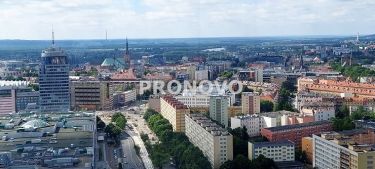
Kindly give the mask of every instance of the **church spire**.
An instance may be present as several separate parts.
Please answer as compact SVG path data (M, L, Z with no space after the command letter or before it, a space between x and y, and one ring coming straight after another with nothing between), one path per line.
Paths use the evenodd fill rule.
M54 32L53 25L52 27L52 46L55 46L55 41Z
M124 58L125 62L129 68L131 68L130 55L128 45L128 39L126 36L126 49Z
M128 38L126 36L126 50L125 54L128 55L129 55L128 44Z

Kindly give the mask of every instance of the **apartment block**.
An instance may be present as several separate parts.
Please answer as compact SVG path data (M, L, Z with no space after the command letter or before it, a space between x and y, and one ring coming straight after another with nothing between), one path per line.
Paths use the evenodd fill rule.
M201 114L185 114L185 135L189 138L190 142L199 148L207 158L211 164L212 168L216 169L220 168L221 165L228 160L233 160L233 137L230 133L220 126L208 118Z
M260 98L259 94L251 92L243 92L242 95L242 113L245 114L253 114L260 113Z
M301 110L301 114L308 116L313 116L315 120L316 121L329 120L335 117L335 107L334 103L330 102L313 102L309 103L305 103L302 107Z
M160 101L160 96L158 95L151 95L148 101L148 108L151 109L155 110L155 111L160 113L161 109L160 106L161 108Z
M306 116L301 116L299 113L287 111L277 111L275 112L271 112L251 115L241 116L232 117L231 120L231 128L233 129L239 127L245 127L247 128L247 132L250 137L257 136L259 136L262 128L266 128L273 127L288 125L298 124L312 122L314 121L314 117Z
M208 95L204 95L199 94L195 95L181 95L175 96L176 99L183 103L190 108L191 107L209 107L210 103L210 96Z
M189 114L190 113L188 108L182 103L173 97L171 96L162 96L160 100L160 110L161 108L160 114L171 123L174 132L185 132L185 114Z
M295 154L294 156L295 150L294 143L290 141L286 140L281 140L283 141L267 142L255 142L253 143L249 142L248 145L248 155L250 160L256 159L259 155L263 155L267 158L273 159L276 162L290 161L294 161L295 159Z
M110 105L109 83L110 82L98 81L91 81L80 80L76 81L71 81L70 87L71 99L71 106L73 110L104 110L111 109L113 105Z
M310 163L312 163L313 159L313 141L312 137L303 137L302 140L302 151L306 153L307 162Z
M359 83L348 81L343 81L324 79L314 78L302 77L304 78L299 78L297 82L298 84L298 91L308 91L320 93L328 93L337 95L343 97L353 97L353 96L365 98L375 98L375 84L363 83Z
M295 147L299 149L301 148L301 144L302 140L303 137L307 137L312 135L330 131L332 131L332 123L329 121L318 121L316 122L304 123L300 124L288 125L261 129L261 135L265 137L270 141L274 141L289 140L295 143Z
M228 108L229 101L229 97L227 96L211 96L210 99L210 103L209 112L210 118L220 123L226 127L230 126L229 125L228 123L229 119Z
M374 142L368 142L369 140L363 142L357 138L363 137L363 133L366 137L373 137L373 131L370 132L362 129L363 130L352 130L340 132L329 132L316 135L313 135L313 166L317 168L326 169L324 168L337 169L345 168L356 169L362 169L375 168L375 153Z

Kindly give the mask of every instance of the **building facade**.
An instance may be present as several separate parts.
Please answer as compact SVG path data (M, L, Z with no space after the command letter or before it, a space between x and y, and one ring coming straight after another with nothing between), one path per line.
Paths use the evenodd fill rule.
M207 158L211 164L212 168L216 169L220 168L221 165L228 160L233 160L233 136L227 131L203 115L201 114L185 114L185 129L186 127L185 135L189 138L190 142L199 148Z
M161 108L160 114L171 123L174 132L185 132L185 114L189 114L190 112L188 108L184 104L180 102L176 99L171 96L164 96L160 98L160 110Z
M54 47L54 43L53 46L47 49L42 51L41 56L41 60L39 74L39 89L40 95L39 99L40 109L41 112L67 112L70 108L69 80L69 68L68 57L62 49Z
M108 82L100 81L88 81L80 80L78 81L73 81L72 80L70 89L71 93L71 108L75 110L108 110L109 105L110 97L108 89Z
M301 147L302 138L305 137L311 136L313 134L318 134L323 132L332 131L332 123L329 121L316 121L318 122L314 122L299 124L290 125L267 128L265 128L261 129L261 135L265 137L270 141L275 141L288 140L292 141L295 145L296 148L300 149Z
M375 168L375 153L374 149L373 144L365 144L355 140L350 137L346 137L346 134L340 133L332 132L330 133L323 133L319 135L313 135L313 166L320 169L326 168L335 169L347 168L356 169L360 169Z
M248 156L250 160L256 159L259 155L263 155L267 158L273 159L276 162L290 161L294 161L295 159L295 150L294 143L290 141L286 140L281 140L283 141L269 142L253 142L255 143L249 142L248 145Z
M243 92L242 95L241 100L242 98L241 104L242 102L242 113L246 115L247 114L253 114L260 113L260 98L259 94L250 92Z
M210 118L218 122L226 127L228 127L229 116L228 112L229 98L228 96L211 96L210 99L210 105L209 110Z

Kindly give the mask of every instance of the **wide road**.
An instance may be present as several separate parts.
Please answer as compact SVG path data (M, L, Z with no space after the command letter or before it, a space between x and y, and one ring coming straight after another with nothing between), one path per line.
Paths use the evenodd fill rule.
M122 151L125 158L123 158L123 165L125 169L144 169L144 168L143 164L141 160L137 155L134 146L134 142L130 136L130 135L125 132L123 132L121 140Z

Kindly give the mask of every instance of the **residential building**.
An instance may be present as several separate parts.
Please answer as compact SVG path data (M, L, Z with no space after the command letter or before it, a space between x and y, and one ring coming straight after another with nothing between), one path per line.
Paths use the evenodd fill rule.
M309 103L306 103L302 106L301 110L301 114L308 116L313 116L315 119L315 121L329 120L335 117L335 107L334 103L330 102L313 102Z
M275 162L288 161L294 161L295 159L295 153L294 155L295 150L294 143L290 141L286 140L280 140L282 141L268 142L257 142L251 143L253 142L248 142L248 156L250 160L256 159L259 155L262 155L275 161Z
M133 102L136 101L136 90L132 89L133 90L121 91L114 93L113 98L113 107L115 108L119 108L128 105L128 104Z
M209 112L210 118L225 126L226 127L228 127L229 116L228 111L229 97L227 96L210 96L210 103Z
M69 78L69 67L68 58L65 52L61 48L57 48L53 43L51 47L42 51L41 56L40 68L39 73L39 89L40 95L39 100L40 108L41 112L60 112L62 111L67 112L70 108Z
M160 98L160 110L161 108L160 114L171 123L174 132L185 132L185 114L189 114L190 113L188 108L182 103L176 99L171 96L164 96Z
M242 98L241 106L242 104L242 113L245 114L253 114L260 113L260 99L259 94L251 92L243 92L242 95L241 100Z
M108 91L108 82L100 81L92 81L81 80L77 81L72 81L70 91L71 89L71 108L75 110L104 110L109 109L104 106L109 104L109 96L110 98Z
M151 109L155 110L155 111L160 113L161 112L160 97L159 95L152 95L149 97L148 104L148 108Z
M334 94L338 96L345 97L350 97L371 98L375 98L375 84L362 83L358 83L349 81L343 81L324 79L313 78L303 77L304 78L299 78L297 82L298 84L298 91L307 91L319 93L325 93Z
M303 137L302 140L302 150L306 155L306 159L308 163L312 163L313 159L313 141L312 137Z
M25 110L28 104L36 104L36 106L38 106L39 100L39 92L32 91L32 89L28 87L27 86L27 82L25 81L0 81L0 115L4 114L3 115L11 113L15 113L20 111Z
M189 138L190 142L199 148L207 158L211 164L212 168L217 169L224 163L229 160L233 160L233 137L230 133L220 126L208 118L201 114L185 114L185 130L186 128L185 135Z
M197 70L193 73L195 73L194 79L197 81L208 80L208 70Z
M250 115L232 117L231 120L231 128L233 129L239 127L246 127L248 135L252 137L255 136L259 136L262 128L266 128L273 127L288 125L305 123L312 122L314 121L314 117L308 116L301 116L299 113L287 111L275 111L277 112L272 112Z
M316 122L305 123L299 124L289 125L273 127L269 128L262 128L261 131L261 135L265 137L270 141L290 140L291 141L295 143L295 147L299 149L301 148L301 144L303 136L304 137L310 136L313 134L318 134L323 132L332 131L332 123L329 121L318 121Z
M208 95L196 94L198 95L179 95L175 96L176 99L183 103L190 108L191 107L209 107L210 103L210 96Z
M351 168L355 169L370 168L375 168L375 157L374 140L358 140L358 138L363 136L367 137L369 136L373 138L374 134L372 130L371 132L364 130L350 130L337 133L338 132L329 132L313 135L313 166L317 168L328 168L332 169Z

